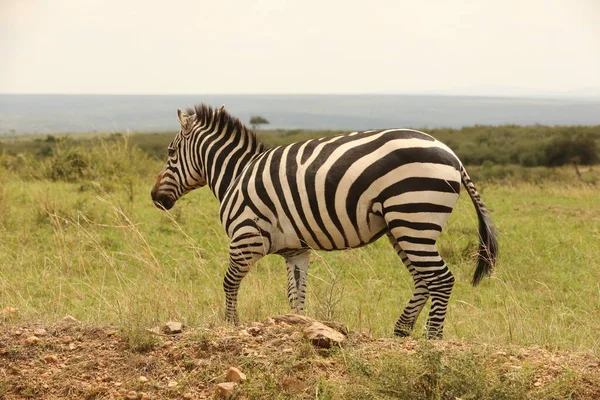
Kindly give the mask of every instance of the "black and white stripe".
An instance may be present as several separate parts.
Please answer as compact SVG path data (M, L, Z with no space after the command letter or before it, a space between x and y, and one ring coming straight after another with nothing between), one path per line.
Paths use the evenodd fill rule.
M413 296L396 324L395 334L403 336L410 331L428 298L433 299L428 321L428 337L441 338L448 303L455 279L436 249L436 241L458 200L461 183L465 186L475 206L479 220L480 242L477 267L473 280L473 285L492 271L496 260L497 248L496 235L487 210L461 162L449 148L425 133L403 129L374 130L318 139L267 149L259 143L254 134L222 108L217 110L202 105L178 113L182 128L169 147L169 158L152 191L152 198L157 206L169 209L182 194L207 184L221 203L220 212L221 221L230 239L230 264L224 280L228 321L238 322L236 304L240 282L257 260L268 254L280 254L285 258L288 274L288 298L293 311L300 312L304 309L309 249L336 250L359 247L371 243L385 234L414 279L415 289Z

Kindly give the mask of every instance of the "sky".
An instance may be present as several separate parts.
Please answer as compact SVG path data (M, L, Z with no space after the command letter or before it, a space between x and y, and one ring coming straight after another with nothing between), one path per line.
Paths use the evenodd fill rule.
M147 94L362 94L367 93L501 95L590 94L600 97L600 0L406 1L305 0L301 1L269 0L174 1L132 0L0 0L0 93Z

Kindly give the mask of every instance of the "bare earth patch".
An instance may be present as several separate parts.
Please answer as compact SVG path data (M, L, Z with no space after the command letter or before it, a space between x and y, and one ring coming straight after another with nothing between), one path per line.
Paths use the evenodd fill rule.
M73 320L65 320L52 324L0 322L0 399L42 398L47 399L72 398L95 399L140 399L271 398L394 398L397 394L385 371L387 359L410 360L439 354L440 375L453 368L449 357L482 358L481 365L508 382L515 373L526 369L528 379L523 386L530 398L546 393L559 380L574 387L565 391L567 398L593 399L600 398L600 360L592 355L563 352L550 352L541 348L503 348L481 344L387 338L374 340L363 334L348 331L338 323L328 325L347 336L341 344L333 342L330 349L307 337L306 329L313 321L305 317L280 316L246 326L205 329L184 328L182 333L166 334L160 329L121 329L110 326L88 326ZM441 389L421 398L447 398L443 393L449 393L439 380L430 384Z

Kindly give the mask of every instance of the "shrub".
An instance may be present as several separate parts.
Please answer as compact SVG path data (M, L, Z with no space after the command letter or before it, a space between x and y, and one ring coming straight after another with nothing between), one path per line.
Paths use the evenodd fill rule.
M563 132L548 143L545 148L545 160L544 164L547 166L559 166L571 163L587 165L593 164L598 161L598 150L596 142L592 136L588 134L582 134L577 131L577 128L566 128Z

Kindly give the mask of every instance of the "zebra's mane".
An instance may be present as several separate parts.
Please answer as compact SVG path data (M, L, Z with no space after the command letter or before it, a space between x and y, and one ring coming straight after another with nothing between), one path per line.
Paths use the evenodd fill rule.
M217 121L221 127L222 126L232 127L237 131L245 133L253 139L258 142L255 132L247 127L237 118L231 115L225 110L224 106L218 109L215 109L203 103L192 107L186 107L185 114L189 116L195 116L198 124L203 125L207 125Z

